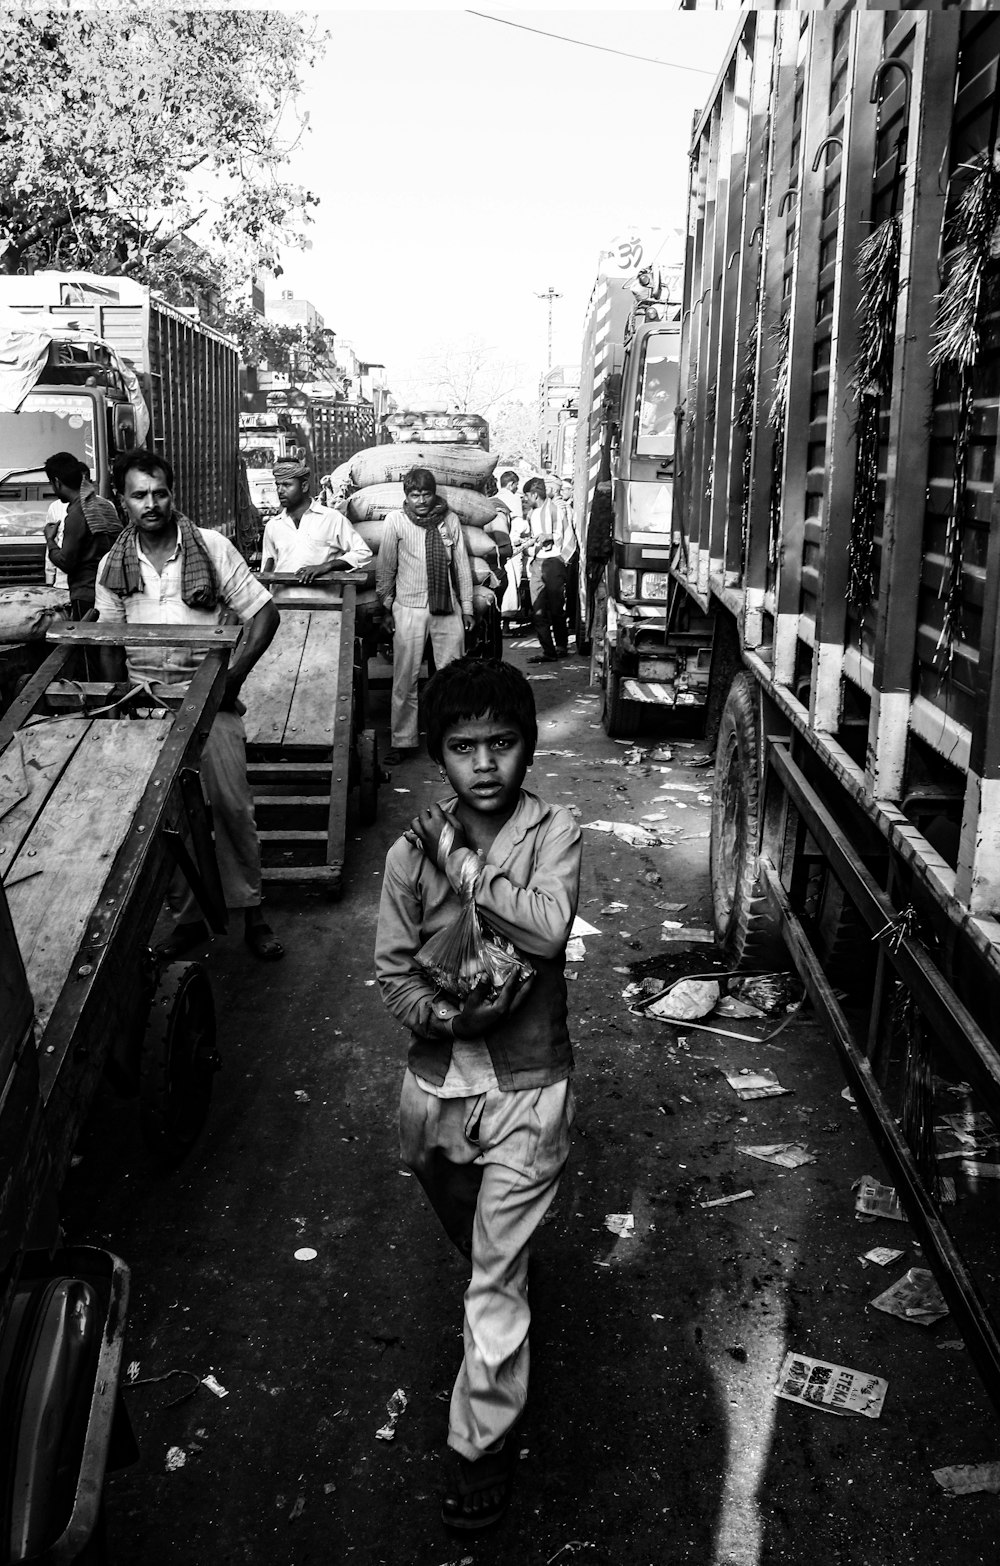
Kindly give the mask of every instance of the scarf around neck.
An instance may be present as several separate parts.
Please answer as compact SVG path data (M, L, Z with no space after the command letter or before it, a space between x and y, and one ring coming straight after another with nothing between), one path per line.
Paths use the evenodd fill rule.
M176 510L172 515L177 527L182 556L181 579L181 598L190 607L205 610L215 609L219 598L219 584L213 563L196 524ZM143 592L143 580L137 552L137 528L130 523L119 536L107 555L102 585L121 599Z
M447 503L438 495L426 516L420 516L414 511L408 498L404 499L403 511L409 520L424 531L425 543L425 556L428 590L428 610L433 615L451 614L453 610L449 552L440 533L440 525L448 514Z

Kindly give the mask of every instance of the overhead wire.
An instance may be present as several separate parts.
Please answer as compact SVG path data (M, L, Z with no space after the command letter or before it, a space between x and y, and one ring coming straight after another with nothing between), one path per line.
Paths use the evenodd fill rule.
M559 41L645 63L651 63L662 67L710 76L715 76L715 71L683 64L654 57L649 57L534 27L506 18L466 8L467 14Z

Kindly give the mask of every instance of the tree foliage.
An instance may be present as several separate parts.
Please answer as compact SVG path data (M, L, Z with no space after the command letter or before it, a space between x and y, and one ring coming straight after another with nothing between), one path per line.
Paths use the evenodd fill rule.
M492 409L490 416L490 450L499 454L501 462L537 468L539 462L538 409L520 400L503 399Z
M294 103L302 75L321 48L299 18L277 12L163 9L124 3L91 10L0 9L0 271L73 268L135 276L172 294L182 279L234 284L265 268L279 272L279 247L304 242L302 230L315 195L280 178L290 147Z
M517 365L496 355L495 351L481 339L470 339L460 344L446 344L421 366L421 373L405 395L414 407L428 401L446 402L453 411L479 413L489 418L493 409L514 391L522 378Z

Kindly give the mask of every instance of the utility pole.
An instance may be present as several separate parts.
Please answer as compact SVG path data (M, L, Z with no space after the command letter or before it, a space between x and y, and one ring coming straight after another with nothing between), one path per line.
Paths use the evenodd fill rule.
M548 301L548 342L547 369L551 371L552 365L553 302L563 296L550 285L547 291L536 293L536 297Z

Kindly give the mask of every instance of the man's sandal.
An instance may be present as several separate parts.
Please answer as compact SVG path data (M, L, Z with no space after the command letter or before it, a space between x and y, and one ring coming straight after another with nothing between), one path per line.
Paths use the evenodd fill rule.
M212 935L204 919L175 925L174 931L155 947L155 954L160 960L170 962L176 960L195 947L207 942Z
M455 1485L442 1497L441 1520L448 1528L461 1532L477 1532L493 1526L505 1515L511 1500L513 1481L512 1442L508 1439L499 1451L486 1453L475 1462L458 1456Z
M245 928L244 941L258 959L268 961L276 961L284 955L284 949L267 923L258 923Z

